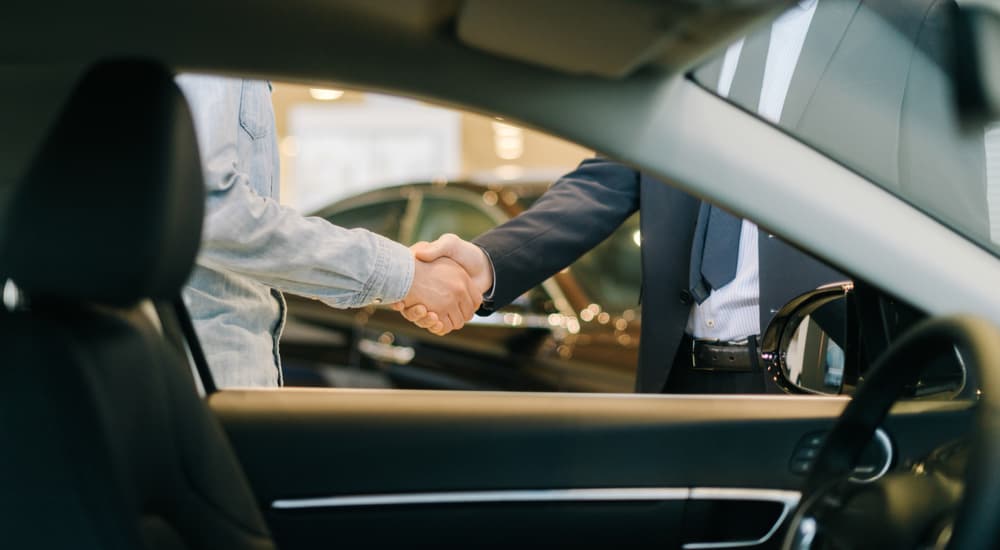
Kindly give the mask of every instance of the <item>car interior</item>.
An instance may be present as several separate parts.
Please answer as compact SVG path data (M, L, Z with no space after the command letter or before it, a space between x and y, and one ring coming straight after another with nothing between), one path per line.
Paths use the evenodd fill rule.
M559 2L524 3L513 19L504 1L425 1L395 5L345 0L322 6L182 2L149 8L108 1L106 10L73 4L53 20L28 6L1 40L28 62L4 65L4 85L20 82L4 95L12 128L0 158L0 271L15 282L23 297L0 310L6 380L0 401L0 485L5 491L0 545L13 548L121 548L510 547L809 548L819 523L845 547L914 547L931 539L954 548L988 548L1000 539L995 465L1000 458L1000 338L994 324L974 317L934 315L885 345L853 399L843 396L675 396L316 389L215 389L177 296L195 261L201 231L203 192L193 123L172 75L187 70L310 81L337 78L516 116L667 175L669 180L756 219L872 286L877 301L899 294L920 311L1000 311L982 290L1000 269L995 256L952 238L938 265L927 267L920 246L874 229L887 212L932 244L941 226L813 149L719 100L680 74L738 32L781 7L782 2L629 3L609 19L607 2L587 2L573 27L607 29L622 41L579 41L580 32L552 32ZM978 400L899 399L928 357L957 350L982 390ZM803 174L841 186L789 197L781 215L771 207L787 181ZM766 155L713 150L719 127L770 146ZM628 137L620 129L650 116L675 122ZM261 29L259 38L241 41L218 35L218 29ZM942 280L969 282L944 298L926 290ZM279 51L270 50L264 29L296 38ZM31 41L44 19L63 40ZM770 166L781 155L804 159L780 174ZM758 193L743 200L721 180L735 180ZM662 160L649 141L674 146L677 155ZM670 23L629 33L636 21L651 20ZM874 260L892 246L897 252L892 265ZM93 33L95 17L104 18L106 33ZM841 249L842 240L858 241L849 255ZM837 208L862 197L862 207Z
M169 342L153 303L175 300L192 266L199 243L203 208L201 173L193 126L183 98L164 67L142 62L125 62L97 67L79 84L25 179L24 191L16 193L5 231L13 244L5 247L4 261L30 301L30 310L0 312L9 367L14 365L2 400L5 438L14 452L4 454L2 485L19 498L5 506L7 539L15 547L148 548L271 548L268 530L230 444L198 393L183 349ZM101 172L103 185L98 191L65 184L75 174ZM41 202L79 227L68 235L48 216L36 215ZM108 166L101 152L113 147L129 160ZM37 415L32 423L15 420L23 414Z

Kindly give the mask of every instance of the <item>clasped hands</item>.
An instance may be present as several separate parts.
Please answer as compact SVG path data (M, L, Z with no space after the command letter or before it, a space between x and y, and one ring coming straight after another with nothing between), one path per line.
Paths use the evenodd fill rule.
M474 244L463 240L454 234L444 234L433 242L419 242L410 247L415 257L415 267L413 281L409 292L402 301L393 304L393 308L401 313L406 319L436 335L443 335L463 327L481 305L483 296L493 285L493 275L489 260L484 251Z

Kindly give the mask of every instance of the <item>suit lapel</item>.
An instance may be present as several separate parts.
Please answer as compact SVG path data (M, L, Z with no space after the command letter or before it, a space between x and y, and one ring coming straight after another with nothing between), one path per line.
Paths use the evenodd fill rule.
M819 0L797 64L790 85L782 111L779 126L788 129L796 128L845 33L860 6L860 0Z

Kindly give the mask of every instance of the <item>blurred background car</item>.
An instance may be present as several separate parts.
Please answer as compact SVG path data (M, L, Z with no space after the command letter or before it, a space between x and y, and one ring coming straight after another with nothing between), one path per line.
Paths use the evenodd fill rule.
M488 317L476 317L464 328L441 338L413 326L387 306L340 310L311 299L288 295L288 318L280 347L287 386L388 387L434 389L550 391L632 392L640 331L640 250L639 217L635 214L603 243L571 266ZM409 184L370 191L337 202L313 213L346 228L362 227L408 245L452 233L468 240L522 212L548 188L548 183L488 183L452 182Z

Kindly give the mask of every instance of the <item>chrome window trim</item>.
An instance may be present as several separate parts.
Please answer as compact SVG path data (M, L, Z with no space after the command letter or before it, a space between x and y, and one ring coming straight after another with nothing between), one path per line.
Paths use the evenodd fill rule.
M467 491L365 495L275 500L272 504L273 509L327 508L332 507L353 507L471 503L607 501L668 500L688 500L691 490L686 488L588 488L583 489L506 490L490 491Z
M757 540L738 541L686 543L681 547L686 550L696 550L749 547L760 545L771 539L785 521L791 512L798 504L801 498L801 493L797 491L771 490L765 489L710 488L696 488L691 491L691 500L740 500L774 502L782 504L783 508L778 518L767 533Z

